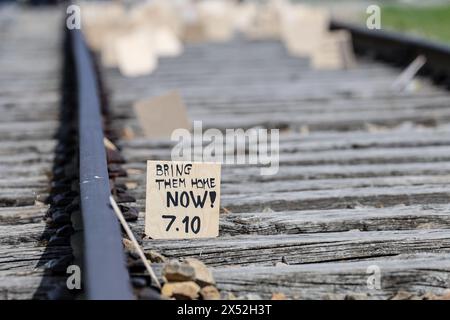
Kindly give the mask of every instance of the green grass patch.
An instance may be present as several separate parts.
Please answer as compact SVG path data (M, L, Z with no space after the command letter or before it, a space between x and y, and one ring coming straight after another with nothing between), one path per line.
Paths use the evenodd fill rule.
M408 32L429 38L445 42L450 44L450 5L442 5L438 6L425 7L387 6L383 6L381 9L381 23L383 29L392 29L403 32Z

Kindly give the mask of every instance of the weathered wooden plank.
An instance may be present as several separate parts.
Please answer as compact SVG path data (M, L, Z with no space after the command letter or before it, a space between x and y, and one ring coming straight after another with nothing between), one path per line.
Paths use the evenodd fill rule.
M260 110L264 112L271 111L276 106L278 111L296 111L302 113L310 112L315 113L323 112L325 110L339 112L341 111L374 109L378 110L395 109L418 109L427 108L431 110L448 107L449 98L444 92L441 94L428 95L396 96L394 95L387 97L382 96L369 99L362 97L352 97L350 99L343 97L337 97L334 99L327 99L306 101L302 99L291 99L287 100L279 99L249 100L244 98L228 101L215 101L213 97L205 101L197 101L193 100L189 106L191 112L201 112L213 109L218 115L234 112L237 114L248 113L256 113ZM126 110L130 107L126 105L118 105Z
M9 245L15 245L20 246L23 244L28 242L36 244L44 239L48 239L51 234L54 230L47 228L45 223L41 216L41 221L39 221L32 223L10 225L6 225L0 224L0 246Z
M446 175L450 174L450 163L446 162L438 162L436 163L412 163L388 164L339 165L307 166L302 167L290 166L281 166L277 174L273 175L262 176L259 168L255 166L250 166L224 165L222 168L223 172L222 177L222 183L238 183L243 184L249 182L287 181L292 180L319 180L360 178L405 177L409 176L434 175ZM145 162L124 164L124 168L126 168L129 175L130 181L141 181L145 174Z
M325 82L331 83L338 78L349 79L354 81L362 79L367 81L383 79L386 81L395 77L397 73L392 70L370 62L361 60L357 68L350 70L338 70L318 72L310 69L307 59L290 58L286 53L280 42L265 43L260 50L255 50L246 41L237 41L233 43L229 42L219 50L214 50L211 43L207 44L200 54L193 46L187 45L182 56L172 59L161 58L158 68L154 73L138 79L120 77L115 70L105 70L109 85L115 89L125 82L130 84L130 89L135 89L149 88L145 84L149 81L169 85L176 82L185 86L190 83L197 84L212 80L216 88L220 88L221 80L245 78L252 79L261 83L270 83L273 78L275 84L282 84L286 82L320 83ZM250 50L243 56L241 46L245 46ZM266 62L268 55L273 57L270 64ZM198 59L199 54L203 55L202 59ZM268 76L269 71L273 72Z
M308 126L309 130L327 130L331 131L364 129L370 123L392 128L406 122L411 122L416 124L429 126L439 123L448 122L450 118L450 112L446 109L431 111L425 110L392 110L388 112L380 112L376 110L370 111L349 111L337 113L333 112L325 112L318 114L303 114L296 112L273 113L243 114L238 116L218 117L210 113L206 113L195 117L191 117L193 121L203 121L203 128L216 128L221 130L225 130L231 128L239 128L248 129L253 127L274 128L296 128L302 126ZM126 120L134 126L138 123L133 120ZM115 123L113 127L117 127L120 123Z
M306 99L316 99L325 97L331 100L333 96L371 96L372 91L388 91L390 86L386 84L386 79L380 79L377 81L369 82L362 79L341 79L338 85L334 82L320 82L314 83L306 82L292 82L286 81L282 83L274 84L257 82L244 84L240 86L231 79L229 83L225 83L219 86L207 83L206 80L201 83L188 83L178 85L179 81L174 81L170 84L156 83L152 86L148 86L139 90L138 88L128 90L126 94L121 95L122 103L128 103L133 100L133 95L139 98L157 95L162 92L167 91L174 87L182 87L181 91L183 96L187 98L205 98L216 95L219 97L235 97L250 96L255 99L270 99L289 96L293 99L299 99L300 96ZM242 82L247 82L247 79L243 79ZM268 93L273 91L273 96ZM260 77L265 77L262 73ZM393 76L392 81L396 79ZM210 82L214 81L210 78ZM265 71L270 73L270 70Z
M10 155L13 153L21 153L33 152L41 154L47 154L52 153L56 145L56 141L51 139L38 141L31 140L23 140L16 141L0 141L0 155Z
M48 209L48 206L38 206L32 205L34 206L10 207L0 207L0 226L5 225L35 223L40 221L43 222L43 219Z
M212 109L216 118L225 119L236 117L257 117L261 114L266 118L268 113L273 114L275 108L277 117L284 114L286 118L289 115L297 118L301 117L308 120L310 115L320 115L324 113L347 113L351 112L359 113L363 111L371 113L375 111L389 114L393 111L398 111L413 113L415 109L418 111L425 110L431 115L440 110L446 110L449 103L449 98L439 103L427 102L422 102L422 104L410 105L406 108L405 105L407 102L393 104L372 102L372 104L366 103L355 104L352 100L347 100L345 105L330 105L323 103L311 104L311 103L295 105L285 105L275 102L265 105L261 103L257 105L243 106L239 108L234 105L220 105L221 108L210 105L202 106L190 105L189 112L190 116L196 119L200 119L209 118ZM132 119L133 115L131 108L131 103L124 105L123 109L115 112L115 117L122 119Z
M33 270L35 271L23 272L0 271L0 283L2 284L0 287L0 300L19 300L42 299L49 299L46 293L58 287L64 287L67 279L63 276L45 276L44 271L40 270Z
M8 165L9 164L14 164L16 165L20 163L20 164L27 165L33 163L47 163L51 165L53 161L54 155L52 154L42 154L34 152L25 152L23 153L16 154L10 155L1 155L0 153L0 164Z
M3 178L0 182L0 190L7 190L18 189L25 188L23 189L31 188L35 190L41 191L49 188L49 182L47 177L41 177L19 177Z
M387 107L396 108L412 108L412 107L433 109L433 106L444 106L448 101L448 96L444 91L433 93L421 92L418 94L405 95L394 92L388 92L369 98L362 96L352 96L354 97L337 96L332 99L323 98L309 99L301 96L288 98L281 96L268 97L260 98L248 96L210 97L202 99L193 97L185 98L190 110L195 111L199 109L214 109L219 114L232 110L236 112L255 112L261 108L277 106L281 108L286 107L294 107L298 112L307 111L317 112L319 110L331 109L338 111L344 109L357 107L361 109L378 108L382 109ZM120 100L115 106L114 113L126 116L123 112L130 109L130 104ZM118 100L122 98L122 95L117 95ZM310 81L314 81L317 79L311 78Z
M220 230L222 235L256 234L263 235L312 233L323 232L343 232L352 230L367 231L377 231L423 229L450 229L450 218L449 214L450 207L446 205L435 205L428 204L416 206L402 206L383 208L362 207L345 210L313 210L272 212L230 213L221 215Z
M42 104L49 103L47 104L57 105L59 102L59 97L57 93L50 93L46 94L41 94L38 96L29 96L25 95L19 96L19 95L11 97L0 97L0 104L5 105L14 105L19 104L24 105L28 105L33 106L31 105L38 103L38 104Z
M17 244L9 245L2 245L0 248L0 271L10 270L11 271L29 271L43 265L50 260L71 254L72 250L71 247L63 246L47 247L43 246L39 246L35 243L31 242L26 242L18 246Z
M205 127L218 128L224 129L229 128L248 128L261 126L268 128L280 128L294 126L306 125L311 130L354 130L360 128L364 128L368 123L377 124L381 124L386 127L393 127L405 122L411 122L426 125L432 125L439 122L448 122L450 118L450 111L444 109L431 112L427 110L392 110L388 113L384 113L374 110L374 111L330 112L313 115L294 113L275 113L241 115L238 117L231 117L219 119L210 114L206 114L199 118L193 118L193 120L200 120L204 122Z
M393 257L377 259L365 262L326 263L289 266L252 267L232 267L214 268L213 273L220 289L226 292L233 292L238 295L242 295L252 293L269 299L273 293L281 292L286 294L288 298L313 299L342 299L354 297L361 299L387 299L393 296L399 291L404 291L420 295L430 293L441 295L448 290L448 283L450 279L450 269L448 263L448 255L419 255L410 257ZM375 266L379 268L381 289L372 289L367 286L368 277L374 273L368 268Z
M36 200L37 200L37 194L35 190L20 190L20 193L16 191L14 191L10 193L5 193L3 191L1 195L0 193L0 207L24 206L27 206L34 205Z
M305 166L310 165L333 164L359 164L382 163L404 163L423 162L446 161L450 161L450 146L421 146L419 147L387 148L375 148L365 149L363 153L358 149L353 149L316 151L312 152L308 151L299 151L295 149L290 149L284 148L284 153L279 154L279 163L283 165L298 165ZM124 150L123 154L128 162L144 162L149 159L163 160L171 157L171 149L133 149L130 151ZM256 157L257 155L256 145L250 154ZM234 147L233 150L225 150L225 154L234 153ZM7 161L7 159L3 160L0 155L0 161ZM31 153L29 157L33 159ZM203 154L200 151L199 155ZM23 155L24 159L27 156ZM247 154L247 160L249 155Z
M274 210L328 209L335 209L339 208L343 209L358 206L369 206L380 207L391 206L401 204L417 204L448 203L450 199L448 192L448 185L437 186L429 185L422 185L418 186L397 186L386 188L379 187L354 189L350 188L346 188L334 190L320 190L296 192L277 192L273 193L265 192L249 195L223 195L221 201L221 205L229 210L237 212L260 210L268 207Z
M281 166L277 174L273 175L262 176L259 168L254 166L240 167L234 165L223 168L224 172L222 181L227 182L260 181L290 180L301 179L325 179L342 178L373 177L399 176L414 175L435 175L448 174L450 169L450 163L446 162L439 162L435 163L411 163L389 164L336 165L325 165L297 167L298 166ZM144 167L140 162L139 165L134 164L129 166L138 169Z
M52 167L49 163L34 163L25 167L18 164L0 164L0 177L3 179L9 179L12 177L22 178L20 177L30 178L43 179L47 178L51 175Z
M432 185L448 184L450 175L422 175L420 176L413 176L389 177L391 176L382 177L360 178L311 180L297 180L258 182L248 182L241 184L238 189L231 183L224 183L221 187L221 194L248 194L257 193L261 190L268 192L302 191L313 190L333 189L354 188L389 187L399 186ZM137 189L137 193L133 191L134 194L139 194L140 189Z
M383 208L359 207L353 209L319 210L283 211L258 211L246 213L242 213L221 212L219 227L221 236L228 236L249 235L253 234L262 235L291 234L337 232L343 232L355 230L364 231L385 231L427 229L450 229L450 218L448 213L450 209L448 205L426 204L422 205L400 206ZM130 222L130 226L136 234L143 234L144 226L144 215L143 210L139 219L135 222Z
M32 122L0 122L0 132L2 133L6 133L9 131L16 131L20 132L25 131L23 132L35 131L39 132L40 131L47 131L52 129L57 128L58 122L56 121L36 121Z
M24 122L29 121L31 122L35 120L35 116L33 114L19 113L5 113L5 114L2 120L5 121L26 121ZM56 113L51 114L53 113L44 112L44 115L42 116L43 120L55 120L60 116Z
M377 148L395 148L427 146L445 146L449 144L450 136L450 130L446 127L439 127L439 130L422 128L418 129L411 127L410 130L381 131L371 132L366 131L338 132L313 132L306 134L301 134L293 132L284 133L280 132L280 152L317 151L354 149ZM120 140L118 144L123 150L129 152L140 151L140 149L156 151L170 149L178 142L167 139L148 139L138 136L130 140Z
M446 185L449 183L450 175L443 175L441 176L415 176L393 177L373 177L369 179L365 178L336 179L316 180L296 180L280 181L258 182L250 182L242 183L237 189L235 183L225 183L221 185L221 195L245 194L249 195L257 193L261 193L261 189L265 192L291 192L295 191L299 192L315 190L340 190L344 188L361 188L384 187L407 186L421 185L425 186L434 185ZM122 183L137 183L136 187L128 190L130 194L139 199L145 199L145 178L140 176L139 179L133 178L129 178L117 179Z
M354 231L346 232L285 235L281 234L264 236L247 235L207 239L163 241L157 240L144 240L143 247L147 249L154 249L171 258L188 257L195 257L212 266L249 265L257 265L270 266L282 261L288 264L297 264L314 263L335 261L368 260L384 256L393 256L401 254L428 253L438 253L446 254L450 253L450 230L409 230L407 231L388 231L360 232Z

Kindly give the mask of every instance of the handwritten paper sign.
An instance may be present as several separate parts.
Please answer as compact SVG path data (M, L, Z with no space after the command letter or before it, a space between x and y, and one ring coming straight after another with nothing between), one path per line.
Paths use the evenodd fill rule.
M188 117L186 107L178 91L172 91L168 93L151 99L140 100L136 102L133 107L138 120L139 124L143 131L145 136L149 138L170 138L172 133L175 129L182 128L189 130L191 129L191 123Z
M174 239L197 238L217 237L219 230L219 219L220 199L221 165L217 163L173 161L147 161L147 180L145 226L145 234L154 239Z

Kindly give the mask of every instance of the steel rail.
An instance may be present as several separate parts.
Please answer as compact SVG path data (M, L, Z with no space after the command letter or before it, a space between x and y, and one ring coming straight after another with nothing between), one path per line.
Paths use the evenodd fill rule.
M83 239L84 243L83 254L84 265L83 274L87 299L98 300L125 300L134 299L132 292L128 270L126 268L120 226L109 202L110 188L106 155L103 139L104 135L102 126L101 109L98 86L94 65L82 34L80 30L68 30L71 41L71 50L74 60L78 94L79 171L81 212L83 223Z
M426 57L427 61L420 73L430 77L438 84L442 84L450 88L450 46L414 36L392 31L380 30L370 30L362 26L336 21L331 21L330 26L331 30L343 29L351 32L354 49L357 54L369 54L375 58L386 62L390 62L403 67L407 65L418 56L422 55Z

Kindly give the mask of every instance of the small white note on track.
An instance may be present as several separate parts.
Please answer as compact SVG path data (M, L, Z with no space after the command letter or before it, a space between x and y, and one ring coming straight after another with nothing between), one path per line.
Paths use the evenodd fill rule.
M147 99L140 100L135 103L133 107L140 126L142 128L144 135L148 138L170 138L174 130L179 129L191 130L191 123L188 116L186 107L178 91L174 90L163 95Z

